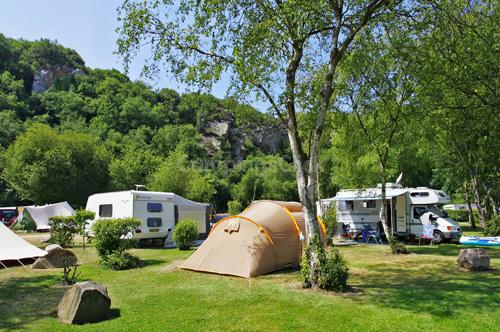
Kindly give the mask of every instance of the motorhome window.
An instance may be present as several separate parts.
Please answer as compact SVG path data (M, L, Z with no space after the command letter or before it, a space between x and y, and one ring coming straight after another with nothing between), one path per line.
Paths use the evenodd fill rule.
M353 209L353 201L339 201L339 210L348 211L352 211Z
M161 227L162 221L162 219L160 218L147 218L147 223L148 227Z
M147 211L150 212L162 212L162 204L160 203L148 203L147 206Z
M99 217L106 218L108 218L112 217L112 204L107 204L103 205L100 205L99 208Z
M374 200L366 200L368 201L363 201L362 205L363 205L364 208L375 208L376 206L376 201Z
M414 210L414 218L420 218L424 213L428 212L428 209L425 207L415 207Z
M427 197L429 196L429 192L414 192L410 194L412 197Z

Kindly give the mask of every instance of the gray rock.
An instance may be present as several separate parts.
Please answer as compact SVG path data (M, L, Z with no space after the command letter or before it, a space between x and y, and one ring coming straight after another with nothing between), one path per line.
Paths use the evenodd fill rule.
M51 244L45 247L45 251L49 252L56 249L63 249L60 245L56 244Z
M64 295L59 303L57 312L58 318L61 322L69 324L82 324L102 321L109 317L110 315L111 300L108 294L106 287L93 282L88 281L86 282L79 282L72 286Z
M77 258L75 254L69 250L60 248L53 247L52 250L48 251L48 254L44 256L39 258L33 263L32 268L35 269L44 269L59 268L63 268L65 263L69 265L77 265Z
M461 249L457 261L460 266L465 268L469 270L482 271L490 269L490 258L484 249L476 248L471 249Z
M80 69L76 69L63 65L57 65L49 68L45 68L37 70L34 74L32 88L32 92L42 93L46 91L57 79L63 76L70 74L77 75L81 75L85 73Z

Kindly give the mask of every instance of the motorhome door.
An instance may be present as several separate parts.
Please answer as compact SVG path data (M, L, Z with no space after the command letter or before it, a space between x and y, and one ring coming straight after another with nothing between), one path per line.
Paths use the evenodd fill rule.
M422 234L423 230L423 226L421 218L422 215L429 211L427 207L425 206L418 206L412 205L412 216L411 233L418 237Z
M406 197L405 195L401 195L396 197L396 232L401 235L405 235L408 231L407 227L406 212Z

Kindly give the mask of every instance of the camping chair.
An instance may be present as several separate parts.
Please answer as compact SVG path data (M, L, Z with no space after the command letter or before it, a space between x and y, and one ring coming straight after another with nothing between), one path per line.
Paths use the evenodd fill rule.
M434 225L432 224L423 224L423 230L421 235L419 238L419 245L421 244L421 240L424 239L428 239L430 240L430 244L431 246L433 245L433 241Z
M376 244L382 244L382 241L380 235L380 230L378 226L375 231L370 230L368 231L368 235L366 243L369 243L372 238L374 240Z

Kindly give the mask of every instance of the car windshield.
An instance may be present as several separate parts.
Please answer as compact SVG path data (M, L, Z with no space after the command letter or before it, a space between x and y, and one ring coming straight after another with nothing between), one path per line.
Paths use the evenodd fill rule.
M438 216L439 217L445 218L447 217L446 213L441 210L437 207L433 205L429 206L428 207L429 211Z

